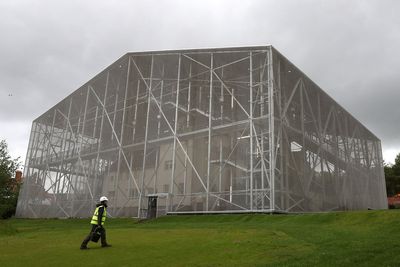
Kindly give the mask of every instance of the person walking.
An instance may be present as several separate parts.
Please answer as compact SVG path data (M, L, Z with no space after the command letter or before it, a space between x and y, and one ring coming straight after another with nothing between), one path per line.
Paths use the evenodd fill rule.
M93 235L96 231L100 230L101 236L101 246L104 247L111 247L111 245L107 243L106 238L106 231L104 227L104 224L106 219L107 213L106 209L107 207L108 201L107 197L103 196L100 199L100 203L96 205L96 208L92 217L91 223L92 227L90 232L88 236L84 239L80 247L83 250L88 249L87 245L90 240L91 240Z

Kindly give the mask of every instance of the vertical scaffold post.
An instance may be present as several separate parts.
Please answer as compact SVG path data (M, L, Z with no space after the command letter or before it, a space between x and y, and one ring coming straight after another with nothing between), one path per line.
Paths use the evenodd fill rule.
M153 76L154 55L152 55L151 58L151 63L150 80L149 85L147 89L147 110L146 119L145 136L143 154L143 163L142 168L141 183L139 195L138 212L138 216L140 219L141 215L140 213L141 211L141 207L143 199L144 187L145 172L146 164L147 147L148 139L148 131L149 117L151 102L151 95Z
M274 137L275 139L274 128L274 87L273 66L273 62L272 47L269 47L268 74L268 87L269 113L269 160L270 164L269 168L270 184L270 209L272 213L275 209L275 152L274 154L275 146L275 142Z
M210 66L210 76L209 97L209 109L208 114L209 112L208 123L208 153L207 160L208 158L207 169L207 182L206 187L207 185L206 200L206 211L210 210L209 209L209 202L210 182L211 162L211 142L212 122L212 99L213 79L213 53L211 53Z
M264 152L265 154L264 147L265 147L264 140L265 131L262 127L262 129L260 132L260 151L261 173L261 187L262 191L261 198L261 209L264 210L265 208L265 193L266 195L265 186L265 179L266 175L268 178L268 175L265 171L265 157ZM260 59L259 67L260 71L259 72L259 83L260 105L260 116L264 116L264 100L265 102L264 93L264 77L265 61L263 65ZM268 58L268 54L266 54L266 58Z
M174 182L174 178L176 167L176 141L178 137L177 134L178 119L178 115L179 109L178 110L179 105L179 101L180 83L180 78L181 58L181 54L179 54L178 62L177 79L176 96L175 111L174 132L174 136L173 149L172 154L173 152L172 159L172 168L170 184L170 188L169 192L171 197L169 199L171 202L169 206L171 212L173 209L173 196L172 198L174 191L173 192Z
M249 89L250 93L249 106L249 120L250 150L250 209L252 212L253 208L253 157L253 153L254 155L253 148L253 141L254 143L253 136L253 85L253 79L252 74L253 70L252 65L252 52L250 52L249 55Z
M115 178L116 183L115 186L114 193L115 191L115 203L117 203L119 195L120 190L119 181L121 173L120 169L121 167L121 159L123 152L124 133L125 127L124 128L125 122L125 112L127 104L128 93L129 87L129 82L130 70L131 64L130 57L128 57L128 66L126 74L126 80L124 96L123 105L122 119L121 126L121 132L119 137L118 158L117 174ZM121 203L121 207L119 208L118 212L115 212L114 216L118 216L119 215L119 211L123 208L122 206L122 202L119 203ZM128 191L128 196L125 198L129 198L129 193ZM124 163L128 165L126 162ZM118 138L117 135L116 138Z
M99 179L100 157L101 146L103 141L103 132L104 120L106 111L105 108L107 105L107 96L108 92L109 80L110 73L109 71L107 72L106 81L104 95L103 101L104 107L102 106L100 127L97 151L96 156L96 161L95 176L94 180L100 183ZM101 193L101 189L100 192L96 192L97 190L93 193L95 194L97 193L98 195ZM92 209L94 208L95 204L93 201L92 205ZM103 184L104 182L104 177L102 182ZM98 186L94 187L98 189Z

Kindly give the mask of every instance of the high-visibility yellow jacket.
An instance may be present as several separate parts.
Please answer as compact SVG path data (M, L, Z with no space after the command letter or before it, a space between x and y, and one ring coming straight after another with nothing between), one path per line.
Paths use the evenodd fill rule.
M104 225L106 218L107 214L106 207L103 205L101 205L96 208L92 217L91 224L98 225ZM98 222L100 221L101 223Z

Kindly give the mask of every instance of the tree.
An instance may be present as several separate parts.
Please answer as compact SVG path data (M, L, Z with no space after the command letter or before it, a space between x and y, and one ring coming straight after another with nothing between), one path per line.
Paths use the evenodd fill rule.
M8 151L8 146L5 140L0 140L0 218L8 218L15 214L16 207L18 198L19 188L20 186L16 180L12 178L19 166L19 158L15 159L12 159Z
M392 165L392 170L394 175L396 176L400 176L400 153L396 156L394 165Z
M395 163L392 165L385 164L384 168L386 184L387 191L387 195L390 196L400 193L400 153L396 156Z

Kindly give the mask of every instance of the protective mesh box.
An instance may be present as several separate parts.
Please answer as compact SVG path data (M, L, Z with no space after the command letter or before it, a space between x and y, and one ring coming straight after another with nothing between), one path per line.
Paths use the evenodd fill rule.
M106 195L110 200L109 214L115 217L147 217L149 210L157 216L168 213L297 212L386 208L386 196L380 140L354 118L271 46L253 47L128 53L34 121L32 127L24 174L25 180L20 193L17 210L17 217L89 217L100 195Z

